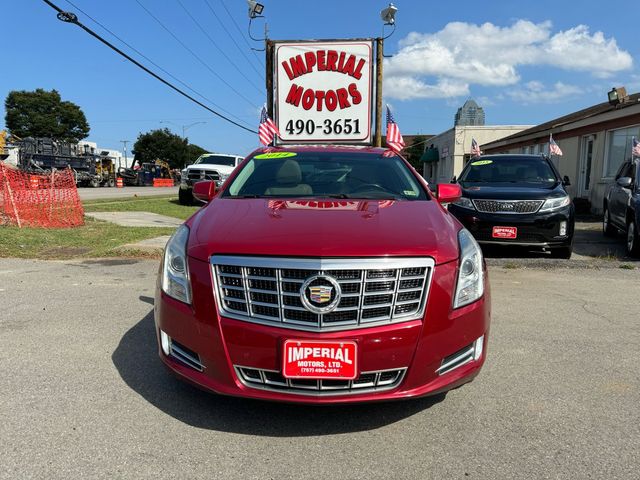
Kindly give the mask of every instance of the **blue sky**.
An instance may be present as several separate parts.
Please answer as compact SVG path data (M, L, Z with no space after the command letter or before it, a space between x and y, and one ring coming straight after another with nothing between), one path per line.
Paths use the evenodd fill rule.
M543 1L532 2L459 0L453 4L398 0L397 30L385 43L385 53L392 54L385 67L385 101L391 104L402 133L439 133L451 127L456 109L469 97L485 108L487 124L536 124L605 100L611 86L625 85L630 93L640 91L640 43L638 39L638 10L636 1L620 1L610 5L595 1ZM0 98L12 90L57 89L65 99L81 105L92 127L89 139L106 148L120 148L120 139L134 141L139 133L166 126L180 135L184 126L203 121L187 129L189 140L213 151L246 154L258 144L257 137L221 121L139 70L78 28L58 21L53 10L39 0L9 0L11 15L3 17L3 66L0 75ZM265 101L263 52L251 52L228 15L225 5L244 34L247 30L246 0L73 0L74 4L139 50L153 61L228 112L255 128L260 105ZM385 2L330 0L315 2L263 0L271 39L375 37L383 33L379 13ZM62 8L77 13L81 21L121 47L120 43L64 0L55 1ZM205 63L199 62L145 11L139 1ZM258 20L253 29L254 36L261 37L263 22ZM197 26L184 9L202 25L208 37ZM221 50L237 65L232 66ZM5 118L1 111L0 130ZM262 44L250 41L258 49Z

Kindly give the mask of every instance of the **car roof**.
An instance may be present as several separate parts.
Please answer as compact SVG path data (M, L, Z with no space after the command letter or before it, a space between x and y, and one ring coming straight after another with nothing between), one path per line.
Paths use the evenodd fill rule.
M485 159L498 158L535 158L540 159L538 158L543 158L547 159L548 157L544 154L489 154L485 155L481 155L481 158Z
M347 145L336 145L329 144L325 145L289 145L273 147L265 147L257 149L251 153L255 154L281 151L286 152L313 152L358 153L380 155L389 149L378 147Z

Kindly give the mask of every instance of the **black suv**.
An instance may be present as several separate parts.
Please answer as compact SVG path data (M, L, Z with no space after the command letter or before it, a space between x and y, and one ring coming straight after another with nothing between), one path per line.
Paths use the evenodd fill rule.
M563 180L553 163L544 155L521 155L502 154L477 157L469 161L456 181L462 186L462 199L449 205L449 209L481 244L505 244L549 250L552 256L559 258L571 258L574 229L574 207L564 187L570 183L566 175Z
M604 206L603 229L604 234L612 236L616 234L618 230L625 232L627 239L627 251L630 256L640 257L640 159L636 158L623 163L616 176L615 181L608 189L604 199Z

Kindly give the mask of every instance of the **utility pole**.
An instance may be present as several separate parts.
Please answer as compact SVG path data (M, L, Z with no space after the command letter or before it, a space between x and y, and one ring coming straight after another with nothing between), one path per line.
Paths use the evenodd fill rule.
M120 141L123 145L124 154L125 160L125 167L128 167L127 150L127 144L131 142L127 140L122 140ZM119 163L119 169L121 166L120 161ZM130 168L133 168L133 164L132 167Z
M375 132L374 146L378 147L382 147L382 91L383 69L383 62L384 54L383 52L384 38L380 37L376 39L376 101Z

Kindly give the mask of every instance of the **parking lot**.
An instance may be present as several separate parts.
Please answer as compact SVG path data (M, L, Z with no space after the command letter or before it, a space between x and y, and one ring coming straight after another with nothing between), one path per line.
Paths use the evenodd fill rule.
M0 478L236 478L240 479L337 478L637 478L640 437L640 388L637 371L639 272L618 267L579 269L579 260L571 262L577 268L491 267L493 316L487 364L476 381L442 397L386 404L320 408L263 403L213 396L178 382L165 371L157 357L151 310L157 262L122 259L56 262L0 259L0 300L1 304L0 395Z

